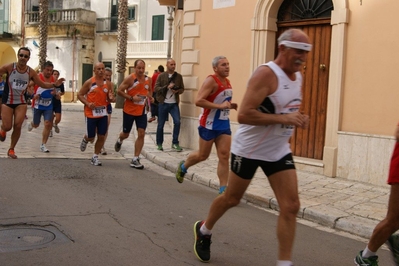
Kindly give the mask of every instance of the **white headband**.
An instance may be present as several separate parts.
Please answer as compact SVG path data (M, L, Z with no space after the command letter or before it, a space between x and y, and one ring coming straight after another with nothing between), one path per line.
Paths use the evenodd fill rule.
M312 45L307 43L299 42L288 41L284 40L279 43L279 45L283 45L287 47L292 48L308 51L311 51L312 47Z

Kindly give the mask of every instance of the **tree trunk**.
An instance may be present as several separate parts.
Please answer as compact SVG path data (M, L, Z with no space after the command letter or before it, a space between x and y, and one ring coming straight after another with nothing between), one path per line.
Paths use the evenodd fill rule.
M117 61L118 83L118 87L124 79L126 68L127 41L128 29L127 30L128 7L128 0L118 0L118 33L117 56ZM123 108L124 98L117 96L115 108Z
M39 42L40 46L39 51L39 64L40 70L46 61L47 53L47 45L48 31L47 33L48 27L48 12L49 4L48 0L40 0L39 5Z

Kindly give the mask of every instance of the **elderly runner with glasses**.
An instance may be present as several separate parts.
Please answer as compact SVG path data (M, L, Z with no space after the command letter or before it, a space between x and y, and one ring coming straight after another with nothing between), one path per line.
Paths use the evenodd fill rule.
M30 79L32 80L39 86L43 88L54 88L60 86L64 79L62 78L53 83L43 82L39 77L36 71L28 66L27 63L30 58L30 50L26 47L21 47L18 51L18 61L13 63L4 65L0 67L0 75L6 74L6 81L2 98L2 122L0 130L0 141L4 142L6 138L6 132L10 131L13 128L10 145L7 154L11 159L17 159L14 149L19 139L21 133L21 129L27 110L27 90ZM29 92L31 95L33 92Z

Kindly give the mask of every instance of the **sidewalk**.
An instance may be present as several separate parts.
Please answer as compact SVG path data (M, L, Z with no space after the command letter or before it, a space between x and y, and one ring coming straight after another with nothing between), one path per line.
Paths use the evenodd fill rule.
M376 224L385 217L389 193L389 186L381 187L350 181L340 178L331 178L304 171L298 171L298 177L301 206L298 217L307 220L315 222L331 228L351 233L362 237L369 238ZM83 104L79 103L63 103L63 116L60 125L60 134L54 133L54 137L50 138L46 146L51 153L41 153L39 149L41 142L42 125L31 132L27 132L27 123L32 119L32 112L28 110L29 119L24 122L21 137L16 148L16 152L19 158L50 158L73 159L90 159L93 151L93 144L89 144L85 152L79 150L80 142L85 131L83 112ZM146 159L170 171L170 175L176 185L185 186L175 181L174 175L178 162L185 159L191 151L183 147L183 152L176 152L171 149L172 129L169 124L165 124L165 132L164 151L157 151L155 137L157 123L153 122L148 124L144 147L142 153L143 158L142 163L146 166ZM115 152L113 147L122 124L122 110L114 108L108 138L105 146L108 152L107 156L99 156L105 168L108 160L131 160L133 153L133 142L134 138L130 137L124 141L122 148L119 153ZM268 209L278 210L276 199L263 172L258 170L244 197L244 202ZM214 153L207 160L191 167L185 177L186 182L192 181L215 189L215 196L219 187L216 173L217 157ZM0 144L0 158L6 158L11 135L8 131L6 142ZM136 135L135 127L131 135Z

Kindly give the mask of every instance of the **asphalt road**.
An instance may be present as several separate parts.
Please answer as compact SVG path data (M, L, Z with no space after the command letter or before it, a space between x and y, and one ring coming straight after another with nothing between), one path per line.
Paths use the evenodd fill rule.
M193 233L192 228L195 221L205 217L211 202L217 196L216 191L189 181L179 185L171 173L143 159L146 169L142 170L130 169L128 160L102 160L104 165L100 167L91 166L89 160L39 159L0 159L0 229L26 227L45 228L50 225L59 230L65 237L64 241L53 241L46 247L24 251L0 252L0 265L15 266L42 265L46 266L83 265L109 266L114 265L175 265L204 265L196 259L193 250ZM275 265L277 251L275 231L276 214L244 204L242 204L227 213L214 228L211 265ZM353 265L353 258L359 250L365 248L365 240L328 230L313 224L299 222L294 250L294 261L296 266L321 265ZM388 250L379 250L380 265L387 266L392 265ZM0 246L8 245L0 239Z

